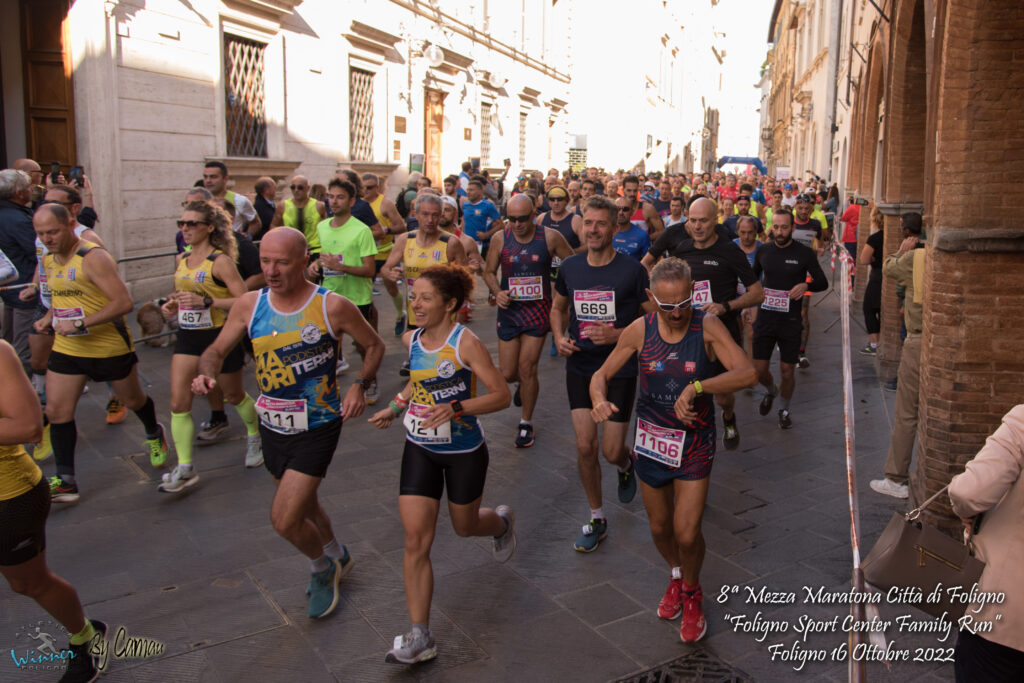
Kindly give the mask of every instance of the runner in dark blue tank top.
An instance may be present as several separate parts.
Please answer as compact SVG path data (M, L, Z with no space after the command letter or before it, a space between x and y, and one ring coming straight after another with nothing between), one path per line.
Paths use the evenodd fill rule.
M499 341L499 364L506 381L519 383L515 393L515 405L523 407L515 444L518 449L533 446L534 436L531 420L539 392L537 367L544 340L550 329L551 291L550 275L552 259L572 256L572 250L558 231L534 224L534 204L528 195L518 195L510 200L506 208L509 227L493 237L484 269L484 280L498 305L497 326ZM500 267L500 284L497 275Z
M638 353L639 362L638 422L634 447L635 468L655 545L671 569L671 580L658 608L659 617L672 620L681 613L680 639L684 642L697 642L706 632L699 576L705 548L701 527L716 439L712 395L751 386L757 381L753 366L718 317L690 307L694 288L689 266L679 258L668 258L652 269L648 296L658 310L633 322L619 338L614 350L590 381L593 421L602 423L630 407L618 404L609 391L611 378Z

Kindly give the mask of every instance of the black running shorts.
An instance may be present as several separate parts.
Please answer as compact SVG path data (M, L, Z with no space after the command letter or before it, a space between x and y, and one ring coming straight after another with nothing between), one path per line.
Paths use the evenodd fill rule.
M176 339L173 353L180 355L201 356L219 335L221 328L210 328L212 329L189 330L179 330L176 335ZM244 364L244 352L241 344L234 347L225 357L220 372L225 373L233 373L241 370Z
M261 423L259 427L262 442L265 467L276 479L281 479L286 470L290 469L313 477L324 478L333 457L340 434L343 421L340 417L330 422L301 433L290 435L283 435L268 429Z
M608 383L606 398L618 408L618 412L614 413L609 420L613 422L628 423L630 419L634 403L637 378L632 376L627 378L612 378ZM591 377L566 372L566 383L570 410L583 409L592 410L593 406L590 397L589 390Z
M52 351L47 364L47 369L57 374L76 375L84 375L94 382L107 382L120 380L129 376L134 366L138 361L136 354L131 352L117 356L100 358L71 356L57 351Z
M440 500L447 482L449 502L458 505L467 505L481 497L483 492L489 459L486 443L481 443L474 451L461 453L440 453L428 450L406 439L402 460L400 480L400 495L416 495Z
M46 477L41 477L36 486L23 494L12 499L0 501L0 566L13 566L22 564L34 558L45 550L45 526L51 502L49 486Z
M755 331L752 344L752 355L755 360L770 360L776 344L779 348L781 362L795 365L799 359L802 326L795 326L795 332L777 328L772 331L759 333Z

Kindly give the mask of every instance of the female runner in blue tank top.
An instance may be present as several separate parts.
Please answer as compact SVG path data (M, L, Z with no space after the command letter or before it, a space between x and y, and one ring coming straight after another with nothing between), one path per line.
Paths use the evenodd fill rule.
M422 271L410 290L410 303L417 329L404 333L402 342L409 348L410 380L389 405L368 420L383 430L405 410L406 441L401 465L399 511L405 533L403 573L411 626L409 632L397 638L385 661L412 664L436 657L436 647L428 625L433 586L433 576L430 555L442 494L447 484L448 508L454 530L460 536L492 536L494 558L504 563L515 549L514 512L505 505L494 509L480 507L489 455L477 415L504 410L510 403L510 391L482 342L452 316L470 296L474 278L460 266L432 266ZM487 388L486 395L476 396L475 387L478 376Z
M622 408L606 400L608 380L636 353L639 360L636 439L634 447L635 468L655 545L670 567L673 576L657 610L659 617L671 620L682 614L680 637L683 642L695 642L706 634L699 575L705 549L701 523L716 444L713 394L734 392L757 382L753 365L717 317L691 308L692 284L689 266L679 258L668 258L659 263L650 274L651 288L646 292L658 310L632 323L620 337L612 353L591 380L592 418L600 424Z

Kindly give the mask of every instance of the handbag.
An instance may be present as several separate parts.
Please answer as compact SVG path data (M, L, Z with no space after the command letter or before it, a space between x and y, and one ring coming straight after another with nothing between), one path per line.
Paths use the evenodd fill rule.
M973 556L971 546L951 538L935 528L919 521L920 512L947 490L948 485L936 493L918 507L905 514L895 513L862 564L865 581L878 588L887 590L894 587L919 589L922 597L913 605L937 618L945 611L954 621L967 607L963 602L951 600L946 588L959 585L966 593L977 583L985 564ZM940 599L932 602L927 599L939 587Z

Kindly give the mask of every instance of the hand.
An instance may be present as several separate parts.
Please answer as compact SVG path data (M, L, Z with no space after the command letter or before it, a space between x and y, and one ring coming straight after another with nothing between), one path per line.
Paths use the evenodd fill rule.
M84 175L81 176L82 180L82 190L84 195L92 196L92 186L88 176Z
M80 331L75 328L74 324L72 320L57 320L52 323L53 330L57 334L64 336L73 335Z
M580 350L579 348L570 337L563 336L556 339L556 345L559 355L565 357L569 357L575 352Z
M585 329L585 336L589 339L596 345L608 345L615 344L618 338L618 335L615 329L611 324L601 323L590 323Z
M325 253L320 253L320 263L334 270L342 270L343 263L341 258L339 256Z
M365 408L364 388L358 384L353 384L346 393L342 403L341 416L345 419L355 418L362 414Z
M614 413L620 412L617 406L609 401L605 400L595 404L594 408L591 411L591 416L595 423L599 424L610 419Z
M512 301L509 290L502 290L497 293L496 297L496 301L498 306L503 309L508 308Z
M795 286L790 290L789 295L790 299L796 300L801 298L807 291L808 287L806 282L802 282Z
M178 307L199 308L204 306L204 297L201 296L192 292L176 292L172 297L177 303Z
M191 391L196 395L205 395L217 385L216 379L200 374L194 378L191 384Z
M752 308L746 308L741 311L741 317L745 325L753 325L755 318L756 309Z
M397 268L393 267L391 268L382 268L381 275L388 280L392 282L397 284L401 279L401 273Z
M445 423L450 421L455 418L455 411L450 403L441 403L431 407L427 414L427 418L423 422L424 429L436 429Z
M312 280L315 280L320 274L320 266L319 262L315 261L309 265L306 271L307 277Z
M36 298L38 293L38 289L36 285L32 285L22 288L18 293L18 297L20 301L30 301Z
M686 386L674 405L674 411L678 419L687 425L692 425L697 417L693 407L694 402L696 395L696 391L692 384Z
M33 328L37 334L42 335L47 334L47 330L51 325L50 315L47 315L33 323Z
M172 294L161 307L161 312L164 318L169 321L175 318L179 307L176 299Z
M367 421L374 425L379 429L386 429L389 427L396 416L389 406L373 414Z
M718 317L720 317L726 313L725 307L721 304L710 302L704 305L702 309L705 313L710 313Z
M919 239L917 236L909 236L902 241L896 254L901 255L910 251L914 250L917 246Z

